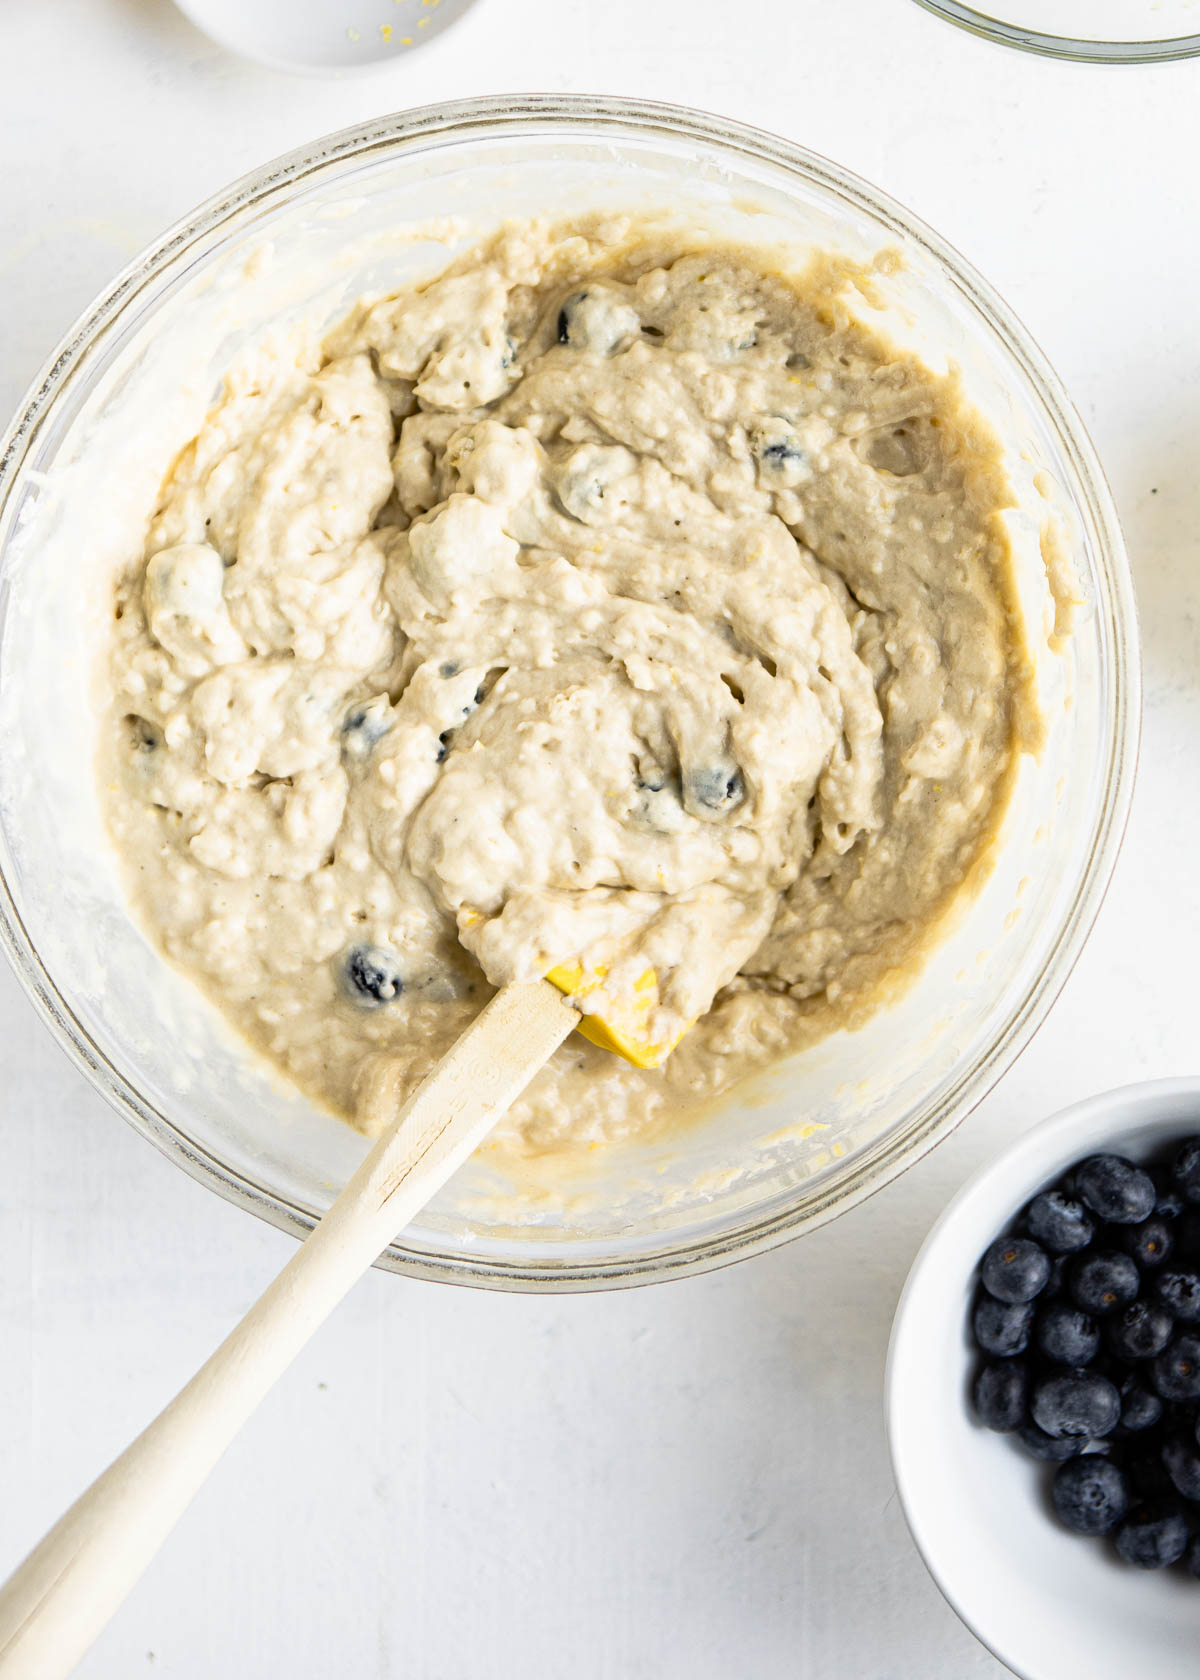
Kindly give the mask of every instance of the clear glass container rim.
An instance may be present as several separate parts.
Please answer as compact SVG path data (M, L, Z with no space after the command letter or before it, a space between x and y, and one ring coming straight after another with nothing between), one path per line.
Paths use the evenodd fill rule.
M1200 32L1166 37L1122 40L1089 39L1041 32L952 0L916 0L924 9L972 33L997 43L1047 57L1102 64L1142 64L1168 62L1200 55Z
M1101 819L1083 865L1077 893L1037 982L1014 1004L988 1052L967 1064L914 1133L906 1128L855 1158L853 1179L818 1187L765 1215L751 1211L718 1237L667 1240L658 1248L616 1261L513 1263L435 1255L393 1244L376 1263L384 1269L422 1278L517 1291L576 1291L623 1287L708 1270L768 1249L851 1208L913 1164L956 1126L1019 1055L1061 990L1084 944L1107 886L1128 817L1140 730L1140 668L1132 585L1115 506L1087 432L1046 358L1006 304L955 249L888 195L818 154L766 131L685 107L615 96L534 93L471 98L414 108L346 128L291 151L238 179L170 227L123 270L69 330L36 376L0 444L0 552L5 542L14 487L55 398L85 371L91 353L143 291L247 219L348 158L512 131L617 129L633 140L663 135L774 165L829 192L926 252L974 311L983 316L1030 380L1082 491L1095 533L1113 665L1113 712ZM117 1111L193 1177L278 1227L301 1237L314 1227L311 1212L253 1183L212 1156L144 1099L84 1031L37 953L18 912L9 882L0 871L0 942L21 984L64 1050Z

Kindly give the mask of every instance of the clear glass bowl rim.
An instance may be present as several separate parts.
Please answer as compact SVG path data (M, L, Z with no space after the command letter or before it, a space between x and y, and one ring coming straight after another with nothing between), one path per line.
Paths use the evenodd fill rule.
M1048 57L1108 64L1141 64L1172 61L1200 55L1200 34L1192 33L1167 37L1108 41L1045 33L1002 19L956 0L915 0L923 8L969 32L1001 44Z
M631 139L664 135L781 167L838 198L921 248L939 264L945 278L989 324L1028 377L1087 504L1096 538L1108 635L1113 653L1113 703L1102 815L1081 871L1078 890L1039 978L1012 1007L1000 1033L915 1127L904 1127L858 1161L848 1179L798 1189L786 1208L763 1215L748 1211L736 1226L706 1239L682 1238L624 1261L524 1264L442 1257L392 1244L376 1265L408 1276L516 1291L577 1291L629 1286L709 1270L775 1246L846 1211L888 1183L954 1129L1011 1065L1044 1019L1082 949L1106 890L1128 818L1138 750L1141 686L1135 602L1115 505L1086 430L1045 357L1005 303L954 249L898 203L835 163L773 134L689 108L613 96L529 94L479 97L414 108L335 132L251 171L172 226L127 266L67 333L33 382L0 446L0 539L4 534L8 501L51 405L65 386L85 369L92 349L121 323L123 312L168 269L202 255L206 238L225 236L242 212L256 214L313 177L372 151L418 150L427 143L513 131L623 131ZM192 1177L276 1226L302 1238L315 1224L311 1212L229 1169L145 1100L82 1029L26 933L7 880L0 872L0 943L25 991L58 1041L92 1085L122 1116Z

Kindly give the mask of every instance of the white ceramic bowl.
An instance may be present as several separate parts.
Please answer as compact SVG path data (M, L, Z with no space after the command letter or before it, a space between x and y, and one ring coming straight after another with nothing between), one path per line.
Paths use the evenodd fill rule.
M294 74L344 76L397 63L440 37L470 9L475 0L176 0L180 10L201 30L232 52L272 68Z
M1103 1545L1074 1536L1054 1522L1044 1497L1044 1471L1007 1438L978 1426L968 1412L967 1393L974 1358L967 1327L975 1268L984 1249L1032 1195L1077 1160L1104 1147L1143 1160L1174 1137L1200 1131L1199 1076L1132 1085L1080 1102L1036 1127L979 1172L951 1202L917 1255L896 1312L886 1378L887 1423L895 1478L908 1525L928 1568L947 1600L977 1637L1023 1680L1193 1680L1200 1669L1200 1585L1174 1571L1143 1572L1121 1564Z

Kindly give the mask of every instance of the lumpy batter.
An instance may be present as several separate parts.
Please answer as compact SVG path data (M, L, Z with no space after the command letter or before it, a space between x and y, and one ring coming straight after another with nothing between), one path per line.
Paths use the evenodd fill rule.
M140 914L161 946L299 1086L370 1131L438 1058L496 986L584 956L659 977L662 1029L700 1018L663 1068L641 1071L573 1035L506 1121L501 1144L533 1150L624 1138L707 1101L758 1066L860 1017L912 966L988 851L1027 732L1027 667L1001 510L1010 500L996 444L956 385L864 327L845 302L855 271L829 260L789 278L752 250L667 243L628 221L577 227L512 226L425 285L361 306L316 352L246 358L166 480L142 555L117 583L112 724L103 770L112 828Z

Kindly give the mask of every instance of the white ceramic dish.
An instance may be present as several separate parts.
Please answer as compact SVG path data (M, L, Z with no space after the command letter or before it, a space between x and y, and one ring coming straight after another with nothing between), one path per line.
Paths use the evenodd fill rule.
M176 0L180 10L201 30L232 52L278 70L305 75L339 75L377 68L401 60L439 37L473 5L475 0Z
M1072 1163L1104 1146L1143 1160L1171 1138L1200 1130L1199 1076L1127 1086L1081 1102L1035 1128L980 1171L949 1205L917 1256L896 1312L886 1378L887 1423L895 1478L908 1525L928 1568L947 1600L980 1640L1023 1680L1128 1680L1151 1675L1156 1680L1194 1680L1200 1660L1200 1585L1175 1571L1143 1572L1123 1565L1102 1545L1075 1537L1055 1523L1043 1501L1043 1471L1006 1438L978 1426L968 1413L967 1392L973 1357L966 1327L976 1265L983 1250L1030 1197Z

